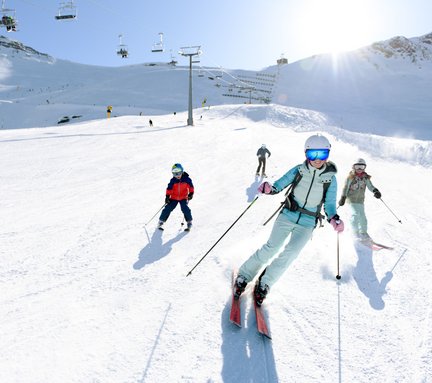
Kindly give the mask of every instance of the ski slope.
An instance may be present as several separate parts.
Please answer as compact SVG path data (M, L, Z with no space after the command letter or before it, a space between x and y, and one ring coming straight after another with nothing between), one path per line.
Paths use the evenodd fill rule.
M430 278L432 214L429 186L431 177L430 142L398 139L348 132L330 125L321 113L279 106L226 105L196 111L195 126L186 126L187 112L155 116L151 129L146 117L126 116L61 126L0 131L0 178L2 186L0 344L0 382L105 382L226 382L399 382L432 383L432 322ZM271 182L304 159L303 144L306 138L319 130L333 143L330 159L338 166L339 191L352 163L359 157L365 158L374 183L398 219L370 193L365 197L370 236L395 248L374 253L354 242L349 232L349 206L338 209L347 229L340 235L341 282L336 281L336 234L328 224L316 230L310 243L273 288L264 305L273 341L258 336L249 293L243 300L243 329L229 323L231 272L266 241L273 224L262 225L284 199L281 195L261 196L188 278L187 273L253 200L260 181L255 178L256 150L264 142L272 153L266 168ZM178 208L172 214L163 233L155 229L157 217L145 225L162 206L172 165L179 161L192 178L196 191L190 205L194 219L193 231L186 234L182 229L182 216Z

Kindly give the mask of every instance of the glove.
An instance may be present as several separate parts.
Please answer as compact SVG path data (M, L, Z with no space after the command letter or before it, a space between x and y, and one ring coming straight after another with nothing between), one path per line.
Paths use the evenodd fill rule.
M378 189L374 189L373 192L374 193L374 197L378 199L381 198L381 194L379 190Z
M193 193L189 193L187 199L190 200L193 198L193 194L195 193L191 192Z
M338 215L335 215L330 221L330 223L336 232L339 232L337 233L343 232L344 228L344 222L340 219Z
M260 193L274 195L272 194L277 194L278 192L268 181L264 182L258 187L258 192Z
M339 205L342 206L344 205L346 200L346 196L341 196L340 200L339 201Z
M170 203L170 199L171 200L169 195L166 195L165 198L165 204L166 204Z

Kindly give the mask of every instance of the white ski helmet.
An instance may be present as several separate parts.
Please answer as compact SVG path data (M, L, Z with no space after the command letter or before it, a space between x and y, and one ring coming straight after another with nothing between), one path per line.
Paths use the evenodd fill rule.
M331 146L331 145L327 138L319 134L318 134L311 136L307 139L305 143L304 148L305 151L309 149L326 149L330 150Z
M362 165L366 166L367 165L365 160L361 158L358 158L356 162L353 165L353 166L358 165Z

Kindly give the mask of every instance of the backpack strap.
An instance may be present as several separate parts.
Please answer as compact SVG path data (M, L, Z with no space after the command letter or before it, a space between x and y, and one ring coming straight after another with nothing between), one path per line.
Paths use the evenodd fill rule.
M286 201L289 201L289 205L285 203L285 207L289 210L293 211L297 211L304 214L315 217L316 219L316 225L319 221L319 227L323 227L324 226L321 220L325 219L325 215L321 214L322 206L324 202L326 197L327 191L331 183L331 182L332 181L323 183L323 193L321 201L317 207L316 211L315 213L297 206L293 206L294 200L290 198L292 194L293 188L291 189L291 193L286 197ZM301 174L300 177L297 183L301 180Z

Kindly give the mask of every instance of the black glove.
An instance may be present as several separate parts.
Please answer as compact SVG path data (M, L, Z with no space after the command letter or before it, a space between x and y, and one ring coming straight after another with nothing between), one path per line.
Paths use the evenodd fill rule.
M375 198L379 199L381 198L381 194L379 190L378 189L374 189L373 191L374 195Z
M193 193L189 193L187 199L190 200L193 198L193 194L195 193L191 192Z
M170 203L170 199L171 200L169 195L166 195L165 198L165 204L166 204Z
M344 205L346 200L346 196L341 196L340 200L339 201L339 205L342 206Z

